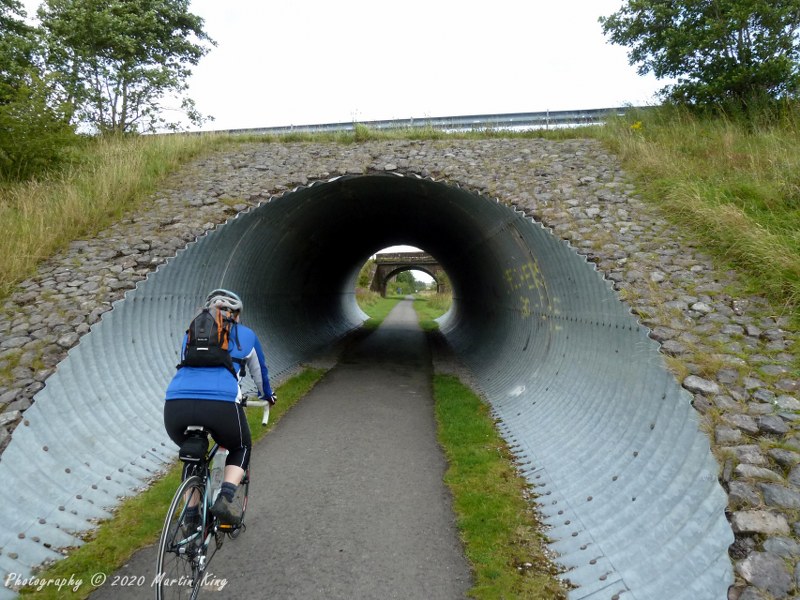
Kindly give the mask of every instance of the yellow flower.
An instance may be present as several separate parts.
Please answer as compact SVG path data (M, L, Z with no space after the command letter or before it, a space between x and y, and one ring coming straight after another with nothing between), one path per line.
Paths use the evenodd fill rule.
M631 125L630 128L631 129L635 131L641 129L642 125L642 123L641 121L637 121Z

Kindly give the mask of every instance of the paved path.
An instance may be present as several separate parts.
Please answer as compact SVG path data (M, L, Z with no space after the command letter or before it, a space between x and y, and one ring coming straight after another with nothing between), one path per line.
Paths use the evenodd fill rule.
M314 390L287 414L273 432L255 446L252 465L251 503L247 515L248 530L237 540L227 542L213 560L210 570L214 577L228 580L222 591L208 589L209 598L324 599L410 599L430 600L463 598L470 585L469 570L456 532L449 493L442 481L446 463L437 443L430 383L431 362L425 338L418 326L411 302L404 299L392 312L380 328L350 349ZM146 575L149 583L155 562L154 547L140 551L119 574ZM92 595L92 599L146 597L144 589L112 589L108 585Z

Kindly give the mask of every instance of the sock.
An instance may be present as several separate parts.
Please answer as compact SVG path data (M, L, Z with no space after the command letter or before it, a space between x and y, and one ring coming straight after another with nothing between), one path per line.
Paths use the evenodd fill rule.
M220 490L220 494L226 498L227 500L232 501L238 486L234 484L227 482L223 482Z

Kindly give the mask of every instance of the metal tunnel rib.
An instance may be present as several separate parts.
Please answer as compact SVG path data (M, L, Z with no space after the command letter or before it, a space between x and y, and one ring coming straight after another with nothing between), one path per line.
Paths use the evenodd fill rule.
M496 201L457 187L412 176L367 175L341 178L293 190L235 218L190 245L117 303L68 355L37 397L0 461L0 502L17 508L0 534L0 571L22 573L58 554L52 549L81 543L76 537L113 508L121 496L131 494L176 455L162 425L162 397L176 362L182 333L208 289L221 286L239 291L245 302L244 321L262 337L273 378L324 350L366 318L355 303L354 286L360 267L376 250L400 243L420 247L438 259L451 278L455 305L441 321L442 331L456 353L474 373L536 493L558 561L570 570L564 575L577 586L571 598L723 598L734 579L727 549L734 539L724 514L727 499L717 480L717 467L689 399L665 368L657 346L593 266L539 224Z

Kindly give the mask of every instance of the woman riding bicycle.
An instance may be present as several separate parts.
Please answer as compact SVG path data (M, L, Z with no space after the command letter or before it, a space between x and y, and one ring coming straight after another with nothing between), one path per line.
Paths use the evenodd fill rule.
M181 363L167 389L164 410L164 424L170 439L180 447L187 437L186 427L199 424L207 429L218 444L228 450L222 487L211 511L223 523L238 525L242 517L242 507L235 499L236 490L248 466L252 446L250 430L241 401L242 397L239 381L246 370L257 386L259 399L274 403L277 399L270 385L268 371L261 344L253 331L239 323L243 302L235 293L222 289L216 289L207 296L204 308L228 321L230 328L228 351L234 367L222 365L216 366L193 366L186 360L189 335L184 336L181 352Z

